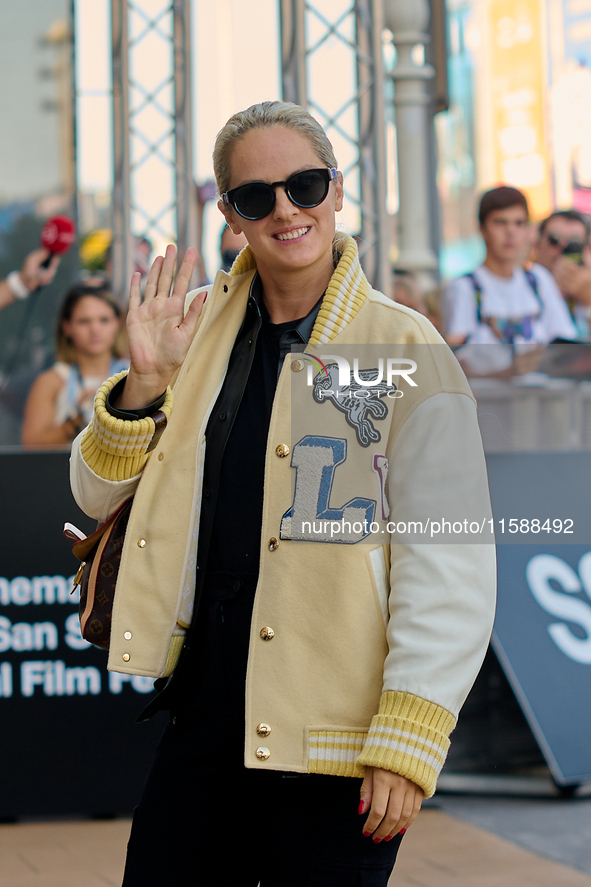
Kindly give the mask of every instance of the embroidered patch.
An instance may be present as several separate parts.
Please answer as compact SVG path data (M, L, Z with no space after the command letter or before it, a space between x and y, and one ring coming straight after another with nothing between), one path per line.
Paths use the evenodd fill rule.
M316 375L313 381L313 398L318 403L329 401L345 415L346 422L355 430L358 443L365 448L381 440L381 436L372 421L383 420L388 415L388 406L379 399L387 396L389 392L397 390L395 386L382 381L371 384L380 375L378 369L362 369L350 374L350 384L341 387L339 383L339 370L336 363L326 364L327 375L323 372Z
M347 441L343 439L308 435L294 445L291 464L297 470L293 503L281 519L280 538L304 541L352 544L362 541L379 526L373 523L377 501L361 497L353 497L340 507L331 506L330 501L335 472L338 466L345 462L347 457Z

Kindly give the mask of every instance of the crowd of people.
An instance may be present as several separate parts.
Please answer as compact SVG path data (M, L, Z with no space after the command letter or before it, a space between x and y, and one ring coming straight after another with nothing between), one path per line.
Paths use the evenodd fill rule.
M396 269L394 276L394 299L428 317L455 351L469 376L479 375L506 378L536 369L547 344L565 342L590 342L591 335L591 224L588 216L573 209L554 211L536 226L532 225L526 196L514 187L504 185L489 190L482 195L477 212L479 231L485 247L485 257L479 266L448 282L437 291L421 289L418 277L411 272ZM507 347L490 349L490 345Z
M393 273L393 300L427 317L455 350L469 375L513 375L535 367L535 356L522 357L516 345L542 345L558 341L589 341L591 333L591 225L588 216L575 210L556 210L538 224L537 230L531 225L527 197L515 187L499 186L483 194L478 209L478 225L486 251L483 263L437 290L423 290L415 273L396 268ZM27 446L68 446L91 414L93 397L102 379L127 365L127 351L120 307L109 291L111 251L108 246L102 260L103 272L90 273L67 292L58 317L55 336L55 364L35 380L25 404L21 443ZM30 253L19 269L0 281L0 310L25 297L52 282L60 260L41 248ZM235 234L226 223L220 232L220 267L228 272L247 240L242 232ZM500 343L511 346L511 359L498 357L493 360L474 359L474 347ZM137 238L137 269L146 280L152 246L147 238ZM199 249L196 264L198 286L210 283ZM198 188L201 221L205 203L212 198L211 187Z
M478 215L479 227L486 249L485 259L479 267L448 284L445 290L443 309L445 337L450 345L504 344L513 346L527 344L547 344L554 341L589 337L587 306L591 300L586 292L591 271L582 264L589 253L588 224L581 215L572 211L555 213L541 223L532 254L528 204L525 195L514 187L502 186L486 192L481 198Z

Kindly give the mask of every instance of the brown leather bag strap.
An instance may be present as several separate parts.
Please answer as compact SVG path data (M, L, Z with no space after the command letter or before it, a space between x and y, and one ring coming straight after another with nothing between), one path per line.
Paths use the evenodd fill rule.
M167 425L167 420L166 416L162 410L158 410L151 418L154 420L155 426L155 432L146 451L146 453L153 451L158 443L161 436Z
M94 547L96 546L101 538L111 527L121 514L126 508L130 509L133 496L121 504L112 515L91 534L76 542L72 546L72 553L81 561L85 560Z

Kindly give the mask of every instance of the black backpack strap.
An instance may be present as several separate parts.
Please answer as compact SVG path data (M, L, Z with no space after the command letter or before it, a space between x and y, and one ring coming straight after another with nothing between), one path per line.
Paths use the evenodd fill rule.
M528 282L533 292L538 303L539 309L539 317L541 317L544 309L544 305L539 292L538 281L535 275L531 269L524 269L525 274Z
M473 272L469 272L463 275L466 278L470 280L473 286L476 303L477 323L482 324L482 288L478 280Z

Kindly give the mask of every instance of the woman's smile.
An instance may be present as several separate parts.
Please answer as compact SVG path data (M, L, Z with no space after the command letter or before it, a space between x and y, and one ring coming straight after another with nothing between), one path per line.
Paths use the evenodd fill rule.
M307 226L308 227L299 227L295 229L279 232L272 236L282 242L288 242L296 240L300 240L303 236L307 234L311 227Z

